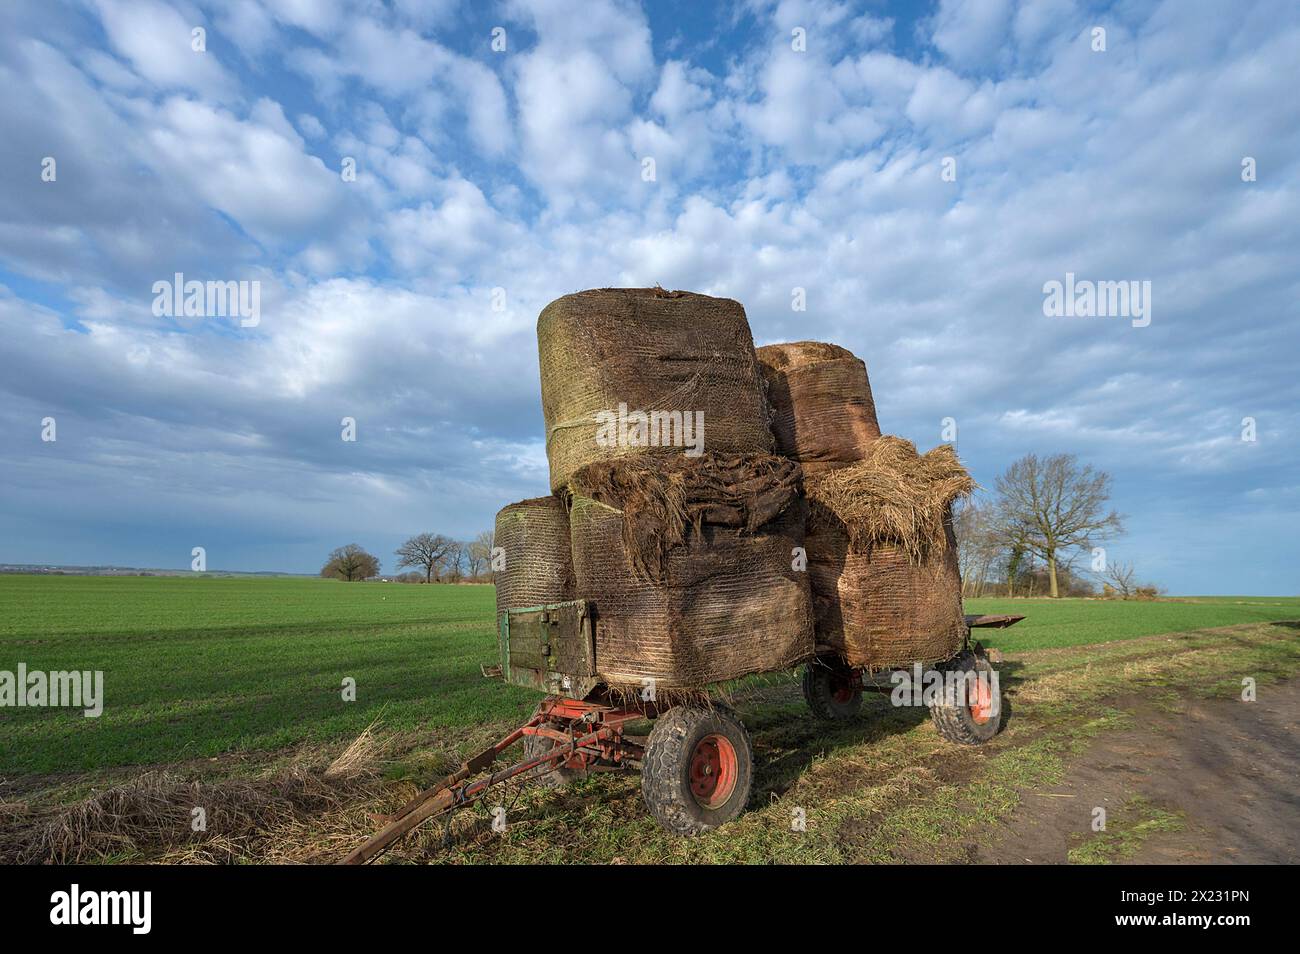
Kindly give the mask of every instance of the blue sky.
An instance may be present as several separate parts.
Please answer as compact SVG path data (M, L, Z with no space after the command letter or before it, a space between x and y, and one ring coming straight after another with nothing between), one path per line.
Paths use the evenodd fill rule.
M954 417L962 456L983 485L1024 452L1071 452L1110 472L1130 531L1109 550L1175 593L1300 593L1297 355L1300 351L1300 96L1300 9L1292 2L997 0L915 3L754 2L726 4L298 0L17 2L0 5L0 561L185 567L201 545L212 569L316 571L329 548L355 540L383 557L419 529L472 538L504 503L547 490L533 323L548 300L583 287L656 284L733 297L745 304L758 343L815 337L848 346L868 362L883 429L931 447ZM1070 273L1092 281L1151 281L1151 323L1045 317L1042 285ZM191 279L260 281L261 322L154 316L152 285L178 272ZM342 417L357 419L358 441L339 440ZM40 440L44 417L57 420L57 441ZM807 311L791 310L792 289L806 289ZM57 179L41 181L44 158L57 160ZM344 158L356 160L355 182L339 175ZM1243 158L1255 159L1256 180L1242 181ZM192 50L193 28L206 30L206 50ZM1242 419L1255 419L1256 440L1242 440ZM655 159L656 181L642 181L644 158ZM505 29L506 50L490 48L495 27Z

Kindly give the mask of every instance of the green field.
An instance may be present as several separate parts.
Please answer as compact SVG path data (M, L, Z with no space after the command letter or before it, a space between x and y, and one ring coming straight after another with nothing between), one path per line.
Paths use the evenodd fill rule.
M129 764L171 762L241 749L271 749L302 742L354 736L383 712L383 723L396 729L470 724L525 714L533 695L482 679L479 664L494 661L494 593L490 586L351 584L315 579L49 577L0 575L0 670L14 671L21 661L31 670L103 670L105 709L98 719L65 709L0 709L0 772L75 772ZM341 688L345 676L356 680L357 702L343 702Z
M340 740L355 736L381 714L384 727L397 731L479 725L521 718L537 702L534 694L482 679L478 666L494 661L493 592L490 586L421 586L343 583L305 578L271 579L199 577L71 577L2 575L0 579L0 670L100 670L105 674L105 710L97 720L68 709L0 709L0 773L46 775L175 762L237 751L277 749L299 743ZM1174 602L1134 603L1069 600L981 600L968 602L968 612L1024 613L1030 618L1009 631L982 631L985 643L1010 651L1121 640L1160 633L1300 617L1300 598L1220 597ZM357 702L344 702L340 689L345 676L356 680Z
M966 601L967 613L1008 614L1026 615L1025 620L1006 630L981 629L975 632L984 644L1012 652L1026 650L1091 644L1173 632L1181 632L1248 623L1300 619L1300 597L1240 597L1225 596L1183 598L1148 602L1071 599L983 599Z

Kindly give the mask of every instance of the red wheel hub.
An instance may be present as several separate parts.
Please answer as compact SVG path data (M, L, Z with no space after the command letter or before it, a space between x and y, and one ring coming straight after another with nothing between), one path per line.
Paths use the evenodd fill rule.
M706 808L716 808L726 803L735 790L738 773L738 759L734 746L724 735L714 733L704 737L696 745L691 757L689 770L692 793L699 804Z
M831 687L833 701L842 706L852 702L857 691L852 679L846 676L832 678Z
M974 680L969 703L969 709L973 720L976 724L985 725L993 716L993 698L988 679L978 675Z

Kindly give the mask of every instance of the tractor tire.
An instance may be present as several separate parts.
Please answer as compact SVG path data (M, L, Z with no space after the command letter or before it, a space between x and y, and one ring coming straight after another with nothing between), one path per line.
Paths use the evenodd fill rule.
M863 704L863 696L859 676L839 661L815 660L805 665L802 680L802 691L808 707L818 720L837 722L851 720L859 714Z
M965 745L980 745L992 739L1001 728L1003 709L1000 691L982 677L975 684L976 699L963 699L961 703L946 697L930 704L931 717L940 735L949 741ZM985 656L964 652L943 669L964 674L974 672L983 677L996 672Z
M587 774L584 770L561 767L549 769L544 766L539 766L527 772L525 777L545 788L556 788L565 786L575 781L583 779ZM529 759L545 754L558 744L555 740L542 736L524 736L523 743L525 759Z
M752 747L748 731L730 709L681 704L658 717L646 745L642 771L642 794L647 807L665 829L677 835L695 835L715 829L739 816L748 805L753 779Z

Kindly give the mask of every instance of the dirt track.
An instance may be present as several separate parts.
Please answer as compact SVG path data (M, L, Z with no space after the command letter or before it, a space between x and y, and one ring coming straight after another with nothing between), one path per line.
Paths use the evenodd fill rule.
M1163 811L1183 814L1183 830L1153 833L1125 863L1296 863L1300 856L1300 682L1296 679L1260 688L1257 702L1186 699L1181 713L1129 700L1117 700L1119 707L1134 710L1137 725L1133 729L1101 735L1069 767L1066 777L1057 785L1024 793L1020 807L981 845L972 860L981 863L1065 863L1070 848L1089 838L1093 807L1102 805L1111 815L1137 795Z

